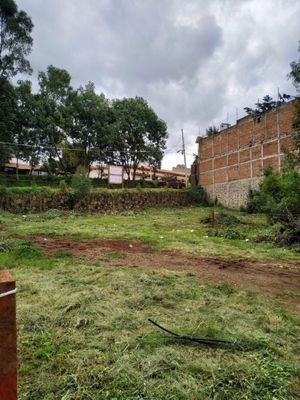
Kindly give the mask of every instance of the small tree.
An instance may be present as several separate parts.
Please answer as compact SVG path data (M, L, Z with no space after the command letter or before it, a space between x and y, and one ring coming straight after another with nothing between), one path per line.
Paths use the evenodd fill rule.
M265 95L262 100L263 101L259 101L255 104L256 108L252 108L246 107L244 109L248 115L251 115L255 117L258 117L265 113L274 109L278 106L278 102L272 99L269 95Z
M211 125L213 126L209 126L206 130L206 135L208 136L212 136L218 133L219 132L217 128L215 127L217 126Z
M91 183L90 179L88 175L88 171L82 166L78 166L74 175L73 175L71 184L73 189L75 193L76 198L79 199L87 197L91 190Z

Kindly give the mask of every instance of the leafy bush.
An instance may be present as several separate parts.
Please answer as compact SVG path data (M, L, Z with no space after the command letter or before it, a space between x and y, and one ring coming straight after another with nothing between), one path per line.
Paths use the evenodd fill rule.
M189 188L187 192L189 200L194 203L197 204L205 206L208 206L209 204L207 193L201 186L191 186L193 187Z
M244 223L239 219L239 218L234 215L228 214L222 211L220 213L219 211L217 218L217 222L219 225L232 226L240 224Z
M68 187L65 180L61 180L59 183L59 190L64 193L66 193L68 191Z
M18 241L18 242L14 250L14 252L17 257L24 258L34 258L39 257L42 255L41 251L32 246L32 243L29 241Z
M77 167L76 171L72 178L72 187L75 193L76 198L79 199L85 198L90 192L91 190L91 183L87 170L82 166L78 166L80 167Z
M226 226L233 226L241 224L245 223L244 222L234 215L229 214L224 212L225 211L220 211L220 212L216 214L216 218L215 222L217 225ZM209 215L204 217L199 221L204 224L208 224L212 222L212 217L213 216Z
M267 169L263 180L258 191L250 193L247 208L247 212L260 212L266 214L270 223L281 225L276 230L274 237L274 241L282 245L300 242L300 172L296 170L288 170L280 174Z
M231 240L242 240L246 239L246 235L238 231L231 228L226 228L228 229L221 229L211 230L208 232L208 236L216 237L220 237Z

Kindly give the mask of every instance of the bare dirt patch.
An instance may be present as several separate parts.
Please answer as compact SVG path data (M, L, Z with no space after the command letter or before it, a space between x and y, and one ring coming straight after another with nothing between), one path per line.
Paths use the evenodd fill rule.
M50 256L54 255L60 252L68 252L82 260L92 262L101 262L110 267L116 266L150 268L163 268L176 271L183 271L193 273L201 279L219 284L226 283L244 289L258 290L267 293L280 293L292 291L300 291L300 265L291 263L285 264L264 263L243 259L234 260L223 258L214 258L188 255L173 251L163 251L153 252L151 248L136 241L124 240L110 240L100 239L86 240L58 239L35 236L29 238L34 246ZM122 258L112 256L117 253L122 253Z

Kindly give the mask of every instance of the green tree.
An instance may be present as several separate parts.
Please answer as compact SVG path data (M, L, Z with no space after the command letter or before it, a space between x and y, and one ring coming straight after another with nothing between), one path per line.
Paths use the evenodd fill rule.
M27 80L28 81L18 81L18 82L15 88L15 94L17 106L16 107L14 122L14 131L13 140L15 144L14 149L14 154L17 160L17 164L20 158L29 162L32 167L38 164L41 150L38 141L36 126L36 112L38 103L37 96L32 93L32 87L31 82Z
M68 143L63 143L62 152L62 161L67 173L74 174L77 168L81 165L82 165L83 161L85 158L84 150L80 144Z
M251 115L255 117L258 117L265 113L274 109L278 106L278 102L274 100L268 95L267 95L263 97L262 101L259 101L255 104L256 108L252 108L246 107L244 109L248 115Z
M85 168L89 170L91 163L96 160L101 161L107 158L107 151L110 140L110 125L112 121L112 111L108 101L103 94L97 95L95 92L94 84L90 82L84 87L80 87L72 98L70 104L70 111L72 116L71 121L68 127L68 136L72 141L72 146L69 150L69 159L72 158L73 162L77 159L77 163L84 165ZM71 150L77 151L77 156L70 157Z
M212 136L218 133L219 132L217 128L213 125L214 126L209 126L206 130L206 135L208 136Z
M16 100L14 88L10 82L6 79L0 77L0 164L4 163L12 156L13 152L13 146L7 144L13 141L14 129L15 116L16 104Z
M113 108L115 115L115 132L114 139L112 146L114 153L114 161L122 164L129 177L131 168L133 169L133 180L135 180L136 170L139 164L146 163L155 167L159 167L163 156L163 151L166 147L167 131L166 123L160 119L144 99L140 97L132 98L117 99L113 101Z
M70 108L70 97L74 95L73 89L70 84L71 78L67 70L56 68L50 64L46 72L39 72L38 79L40 88L37 100L37 110L36 114L39 145L43 148L43 152L48 161L49 166L57 164L56 159L58 162L58 167L63 171L67 172L66 168L63 162L61 148L63 143L67 142L66 130L70 122L72 115Z
M88 173L87 169L82 166L78 166L74 175L73 175L71 184L75 194L77 200L83 199L84 198L90 193L91 189L91 181L88 175Z
M33 28L32 22L29 16L22 10L19 11L17 6L14 0L0 0L0 78L9 78L14 76L18 73L30 73L31 69L29 61L26 58L31 51L33 40L30 36Z
M294 156L295 164L300 165L300 98L299 96L296 100L296 109L294 123L293 125L295 130L294 137L295 142L297 150L297 152ZM291 65L291 71L288 75L289 78L292 79L294 85L297 91L300 92L300 59L296 61L291 62L290 67ZM298 51L300 52L300 47L299 45Z

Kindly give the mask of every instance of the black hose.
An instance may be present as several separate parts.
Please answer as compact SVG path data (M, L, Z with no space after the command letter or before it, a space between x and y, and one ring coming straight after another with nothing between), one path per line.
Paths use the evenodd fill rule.
M174 340L175 339L190 341L209 345L228 344L232 344L232 342L224 340L218 339L200 338L182 335L179 335L165 328L149 318L148 320L154 325L160 329L174 336Z

